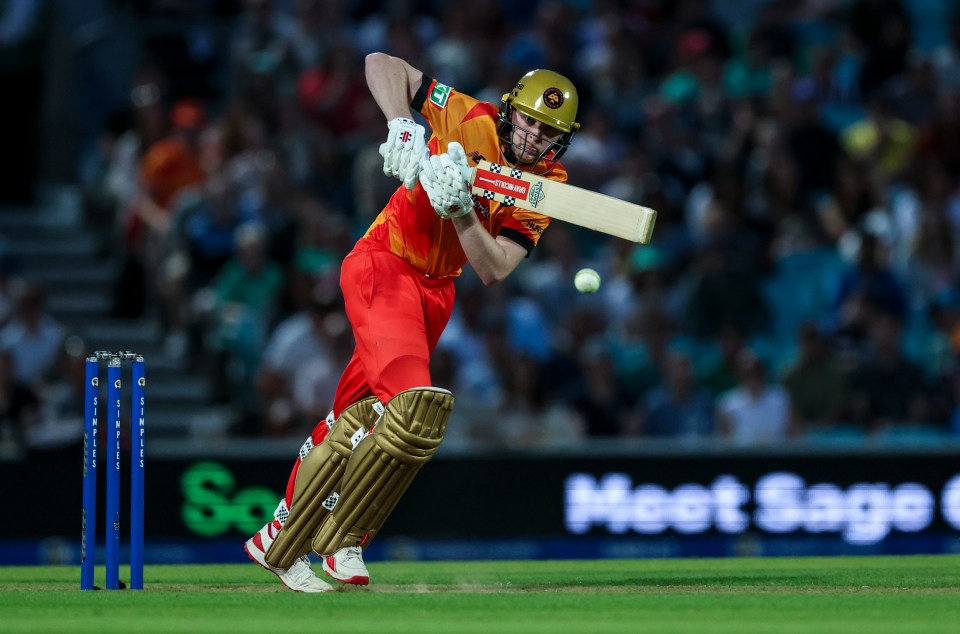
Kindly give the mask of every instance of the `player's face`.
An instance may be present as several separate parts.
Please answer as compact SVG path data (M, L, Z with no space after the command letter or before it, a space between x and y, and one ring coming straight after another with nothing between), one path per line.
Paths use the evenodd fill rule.
M516 150L518 162L524 164L534 163L551 145L559 140L564 132L514 110L512 114L513 131L512 136L512 142Z

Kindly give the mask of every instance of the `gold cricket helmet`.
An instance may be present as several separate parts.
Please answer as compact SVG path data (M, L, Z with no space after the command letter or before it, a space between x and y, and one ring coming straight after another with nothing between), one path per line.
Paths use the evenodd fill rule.
M570 80L564 76L551 70L537 69L527 73L519 80L512 91L503 96L503 103L516 109L522 113L543 123L548 124L566 133L576 132L580 125L575 121L578 108L578 97L576 89Z
M546 161L546 171L550 171L566 150L580 126L576 121L579 100L576 89L572 82L564 76L551 70L537 69L527 73L517 82L512 91L503 95L498 117L498 129L505 156L510 163L516 164L516 157L523 155L523 148L517 146L513 139L514 125L512 119L513 110L563 132L558 140L552 143L538 155L535 166L542 160Z

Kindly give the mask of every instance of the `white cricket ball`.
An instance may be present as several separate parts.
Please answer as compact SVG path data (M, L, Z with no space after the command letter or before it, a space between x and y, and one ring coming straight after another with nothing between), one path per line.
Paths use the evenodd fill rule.
M599 288L601 283L601 277L594 269L588 268L583 268L576 273L574 280L574 284L577 290L582 293L589 294L596 292Z

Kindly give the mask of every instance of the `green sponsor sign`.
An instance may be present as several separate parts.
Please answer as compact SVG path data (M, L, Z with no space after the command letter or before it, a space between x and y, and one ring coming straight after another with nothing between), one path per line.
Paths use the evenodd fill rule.
M222 464L215 462L199 462L188 468L181 477L181 488L183 495L182 519L187 528L196 534L208 537L217 536L232 530L245 534L256 532L268 521L273 519L273 513L281 496L275 492L261 487L251 487L237 490L234 474Z

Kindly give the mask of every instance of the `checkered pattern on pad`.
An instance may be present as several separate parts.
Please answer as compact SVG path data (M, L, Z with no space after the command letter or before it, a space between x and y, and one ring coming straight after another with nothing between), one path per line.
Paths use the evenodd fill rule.
M335 507L340 497L338 492L333 492L330 496L323 501L321 505L329 511L332 511Z
M281 500L279 504L274 513L274 518L279 521L282 526L286 521L289 516L289 510L285 501L286 500Z
M312 437L308 437L305 442L302 446L299 452L300 460L303 461L306 457L309 452L313 449L314 445L312 439Z

